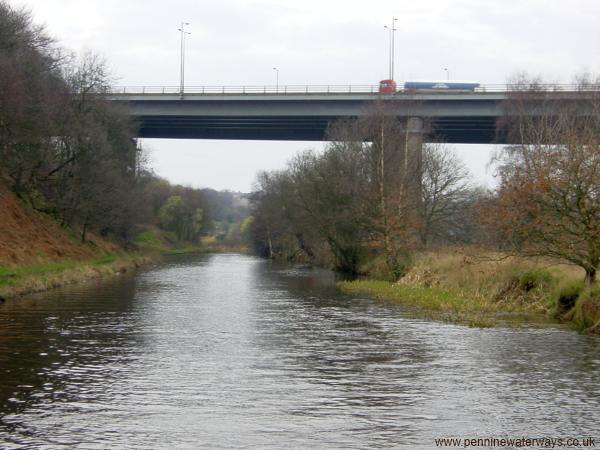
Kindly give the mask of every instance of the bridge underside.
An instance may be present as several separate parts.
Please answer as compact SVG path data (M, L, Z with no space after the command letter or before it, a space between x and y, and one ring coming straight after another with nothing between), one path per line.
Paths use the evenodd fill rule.
M309 141L321 141L325 139L328 125L340 117L288 116L267 117L263 116L212 116L208 117L167 115L163 116L152 115L136 117L138 128L138 136L144 138L205 139ZM481 144L502 143L496 134L496 117L491 116L475 117L448 116L432 118L426 127L427 131L424 141L441 141L451 143L476 143Z

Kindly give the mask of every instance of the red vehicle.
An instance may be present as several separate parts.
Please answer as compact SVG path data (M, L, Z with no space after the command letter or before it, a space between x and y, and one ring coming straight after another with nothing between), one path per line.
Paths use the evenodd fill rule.
M385 80L381 80L379 84L379 93L395 93L397 90L397 86L395 81L393 80L387 79Z

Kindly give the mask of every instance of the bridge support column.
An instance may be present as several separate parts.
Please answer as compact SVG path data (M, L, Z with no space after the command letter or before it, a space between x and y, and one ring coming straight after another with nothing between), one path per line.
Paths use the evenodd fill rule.
M385 198L392 196L398 201L402 198L406 201L414 204L416 199L420 200L421 196L422 162L423 162L422 149L424 128L423 121L420 117L394 118L375 118L382 122L374 124L377 128L373 138L373 144L379 189L379 197L382 203L382 210L386 209Z
M421 201L423 155L422 154L423 138L424 126L423 119L419 117L410 117L406 119L405 132L405 141L402 150L402 179L409 196L413 196L414 199L419 205Z

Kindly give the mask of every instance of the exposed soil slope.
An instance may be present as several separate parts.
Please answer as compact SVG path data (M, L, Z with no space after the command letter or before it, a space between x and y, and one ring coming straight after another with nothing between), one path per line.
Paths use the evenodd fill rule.
M104 251L110 252L118 249L115 244L93 237L94 246L80 243L76 237L71 236L49 217L41 213L28 209L10 192L4 188L0 187L0 265L23 265L43 263L62 259L81 260L88 259Z

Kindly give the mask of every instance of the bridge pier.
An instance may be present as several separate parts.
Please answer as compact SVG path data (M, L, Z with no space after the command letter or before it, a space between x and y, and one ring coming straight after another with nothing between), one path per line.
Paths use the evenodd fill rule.
M424 121L421 117L413 117L405 118L403 138L404 142L399 146L400 154L400 172L401 188L405 193L407 200L418 207L421 203L422 176L423 166L423 145L425 128Z
M382 217L396 217L399 213L403 220L418 221L419 213L422 203L423 146L425 128L423 118L416 116L401 117L388 115L375 117L369 126L372 130L373 160L376 177L376 187L378 191L379 210Z
M405 132L405 142L403 148L403 178L416 178L421 179L422 169L422 151L424 128L424 122L422 118L418 117L410 117L406 119Z
M379 181L380 197L384 197L393 193L405 196L410 190L420 192L422 172L422 147L424 139L424 122L422 118L414 116L403 117L383 116L372 118L373 122L370 126L373 131L372 143L373 143Z

